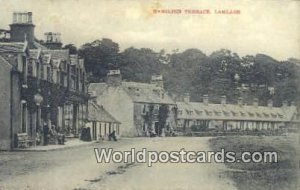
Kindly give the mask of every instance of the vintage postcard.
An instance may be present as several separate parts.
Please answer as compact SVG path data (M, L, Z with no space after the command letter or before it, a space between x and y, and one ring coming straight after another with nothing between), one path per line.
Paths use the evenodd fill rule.
M0 0L0 190L239 190L300 190L300 139L300 1L296 0L79 0Z

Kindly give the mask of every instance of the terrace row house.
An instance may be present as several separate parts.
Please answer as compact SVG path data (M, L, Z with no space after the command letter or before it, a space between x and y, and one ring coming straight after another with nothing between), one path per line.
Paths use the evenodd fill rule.
M17 140L19 135L25 136L29 143L27 144L36 145L36 138L43 133L43 124L48 122L48 126L55 125L59 131L68 136L77 136L87 120L87 105L88 101L87 86L83 59L79 58L78 55L70 55L69 51L61 48L60 35L53 33L46 33L46 42L41 42L37 41L34 35L34 26L32 23L32 16L31 12L19 13L13 13L13 22L10 26L10 30L0 30L5 32L5 36L1 39L0 46L0 84L1 88L0 99L1 103L0 114L0 150L9 150L18 146Z
M108 112L112 114L114 118L122 123L122 127L119 132L121 136L133 137L134 136L146 136L150 133L154 133L158 135L164 135L165 130L171 130L176 127L175 110L176 106L174 101L167 94L163 87L163 79L161 75L155 76L152 77L151 83L126 82L122 80L120 70L110 70L107 76L106 83L91 83L89 86L89 94L94 97L97 103L105 108ZM97 131L105 131L103 129ZM106 135L105 133L100 135Z
M226 96L221 96L221 104L210 104L208 95L203 95L203 102L190 102L189 94L185 94L183 101L176 102L178 109L177 121L178 125L178 130L183 131L191 131L191 127L194 125L212 129L218 129L223 131L246 130L276 130L286 126L295 124L298 120L297 113L297 109L295 105L288 106L287 102L283 103L282 107L273 107L272 99L269 101L267 106L260 106L257 99L254 100L253 105L245 105L240 97L237 104L226 104Z

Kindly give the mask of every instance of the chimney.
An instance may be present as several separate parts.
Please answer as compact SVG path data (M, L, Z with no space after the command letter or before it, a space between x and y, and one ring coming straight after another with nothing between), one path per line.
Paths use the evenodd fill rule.
M14 23L10 24L10 29L11 41L16 42L24 42L26 37L30 49L34 47L34 43L33 43L35 39L34 33L34 29L35 25L33 25L32 20L32 12L14 12L13 15L13 22Z
M44 34L45 36L45 43L43 43L43 45L50 49L61 49L62 47L61 38L61 34L59 33L48 32Z
M258 98L254 98L253 102L253 106L257 108L258 106L258 102L259 102Z
M239 106L243 106L243 99L244 98L240 97L238 99L238 104Z
M285 108L287 108L288 104L288 103L285 99L282 103L282 107Z
M221 96L221 103L222 105L226 105L226 96Z
M163 81L163 76L161 75L153 75L151 78L151 84L155 84L157 87L164 88Z
M295 101L292 101L291 104L291 106L296 106Z
M273 106L273 100L269 99L271 100L268 100L267 106L270 108L274 107Z
M120 86L122 81L121 73L120 70L109 70L109 72L108 72L106 81L109 86Z
M203 95L203 101L204 105L208 105L209 101L209 99L208 95Z
M184 96L183 100L185 101L183 102L190 102L190 94L189 93L185 93Z

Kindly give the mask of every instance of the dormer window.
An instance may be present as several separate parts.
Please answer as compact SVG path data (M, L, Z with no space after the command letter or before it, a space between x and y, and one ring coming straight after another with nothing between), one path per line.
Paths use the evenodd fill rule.
M178 110L178 114L181 115L182 115L182 110Z
M233 111L231 111L231 112L233 116L237 116L239 114L237 112Z
M240 114L241 112L241 116L246 116L246 113L241 111Z
M225 116L229 116L230 114L228 111L224 110L223 109L223 113Z
M216 116L221 116L221 112L220 111L216 111L216 109L214 112Z
M251 117L255 116L254 115L254 113L250 112L248 112L248 115Z
M271 113L271 115L274 119L275 118L278 116L274 113Z
M212 111L206 110L205 109L206 115L212 116L210 115L212 115Z
M283 114L280 113L276 114L280 117L278 118L283 118L284 117Z
M201 115L202 115L202 111L196 110L195 109L196 113L196 114Z

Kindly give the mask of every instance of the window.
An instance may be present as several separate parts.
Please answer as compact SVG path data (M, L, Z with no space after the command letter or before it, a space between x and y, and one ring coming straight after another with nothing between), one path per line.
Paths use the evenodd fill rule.
M85 73L83 71L82 78L82 91L85 92Z
M155 105L153 109L153 113L154 115L158 115L159 113L159 105Z
M27 82L28 69L27 62L27 58L24 56L22 56L22 66L23 78L23 82L26 86Z
M26 133L27 131L27 105L26 101L22 100L21 103L21 131L19 132L23 133Z
M40 77L41 79L45 79L44 67L45 66L41 64L40 67L41 68L40 71Z
M67 87L68 85L68 77L66 75L64 78L64 86Z
M35 70L36 71L34 68L34 60L33 62L32 60L28 62L28 75L31 76L36 76Z
M51 81L51 69L49 65L47 68L47 80L50 81Z
M66 86L65 83L65 75L66 74L62 73L60 75L60 83L62 86Z
M36 76L39 80L40 76L40 63L38 62L36 62Z
M58 70L56 73L56 80L57 84L60 84L60 74Z
M142 114L146 114L146 105L143 105L143 107Z
M71 89L75 90L76 88L76 84L75 77L73 76L71 76L71 82L70 80L71 84L71 86L70 84Z

